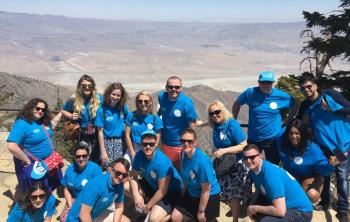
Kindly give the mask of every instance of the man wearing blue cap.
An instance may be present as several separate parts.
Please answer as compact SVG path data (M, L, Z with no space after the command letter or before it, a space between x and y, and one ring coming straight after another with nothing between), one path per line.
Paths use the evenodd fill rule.
M233 105L232 110L233 115L237 120L241 105L247 104L249 108L248 137L248 143L252 143L258 145L260 149L264 150L266 159L273 163L278 164L279 162L279 158L275 143L275 139L280 133L282 126L282 121L281 110L286 109L290 109L289 118L293 117L293 113L297 110L297 103L295 103L294 98L287 93L273 87L275 80L274 72L269 71L264 71L260 73L258 81L259 86L246 89L243 93L241 93Z

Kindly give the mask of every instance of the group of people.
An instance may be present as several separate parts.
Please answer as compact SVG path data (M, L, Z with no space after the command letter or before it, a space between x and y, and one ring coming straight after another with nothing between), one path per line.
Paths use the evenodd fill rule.
M165 90L158 95L159 110L154 112L155 103L151 95L144 91L138 93L135 99L136 110L131 112L127 107L128 94L121 83L112 83L105 90L103 95L97 93L95 81L89 75L84 75L79 79L75 93L64 105L62 110L51 119L48 105L44 100L36 98L28 102L19 113L7 141L7 147L13 155L19 188L25 196L10 211L8 221L50 221L55 211L55 198L51 192L59 186L63 185L66 204L60 215L60 221L131 221L124 213L124 198L128 197L134 200L135 212L146 215L149 221L183 221L185 217L197 221L214 221L220 212L220 201L230 205L233 221L237 222L242 207L247 203L247 214L252 219L258 221L311 221L313 207L324 209L330 205L329 176L335 169L337 180L338 201L337 218L343 222L347 221L348 201L348 150L350 146L350 122L346 117L350 112L349 102L334 90L319 91L314 77L310 74L303 74L300 78L300 89L307 99L300 105L289 94L273 87L275 80L274 72L264 71L259 74L258 85L242 92L232 106L232 113L218 100L212 101L207 108L208 124L212 129L212 151L209 157L197 144L196 128L204 125L199 120L192 100L182 92L182 80L177 76L172 76L167 79ZM39 160L46 160L54 151L52 137L53 131L62 117L80 122L79 142L74 149L74 161L66 170L64 176L59 168L38 178L38 171L46 166L35 164ZM240 109L246 103L249 108L248 137L237 120ZM230 154L229 170L220 173L212 161L225 162ZM289 110L288 118L282 119L282 110ZM256 190L252 196L252 183Z

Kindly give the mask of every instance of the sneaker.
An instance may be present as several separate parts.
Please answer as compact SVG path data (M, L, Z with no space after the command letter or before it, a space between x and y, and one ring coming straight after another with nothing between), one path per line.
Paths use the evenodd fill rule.
M330 209L330 205L328 204L324 204L320 202L320 203L313 205L314 210L319 211L325 211Z
M348 222L348 217L347 213L337 213L336 216L338 218L339 222Z

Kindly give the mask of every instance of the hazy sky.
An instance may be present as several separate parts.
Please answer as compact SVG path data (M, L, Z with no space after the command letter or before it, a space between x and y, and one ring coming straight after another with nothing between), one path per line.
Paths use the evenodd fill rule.
M302 11L318 11L322 13L328 13L336 9L340 2L336 0L0 0L0 11L23 12L39 14L44 14L63 15L73 17L82 17L110 19L133 20L179 21L205 21L256 22L303 21Z

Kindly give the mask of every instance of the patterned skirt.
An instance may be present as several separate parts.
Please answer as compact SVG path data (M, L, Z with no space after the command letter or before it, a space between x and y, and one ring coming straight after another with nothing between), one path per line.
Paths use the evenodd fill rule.
M250 177L248 173L249 169L243 164L241 160L236 163L235 165L230 173L226 175L224 175L218 178L218 181L220 185L221 189L221 201L227 204L230 204L232 200L235 200L246 201L251 197L252 189L252 182Z
M127 146L124 138L104 138L104 143L107 154L109 159L109 164L118 158L123 157L123 156L125 153Z

